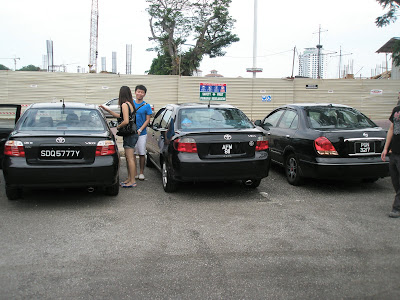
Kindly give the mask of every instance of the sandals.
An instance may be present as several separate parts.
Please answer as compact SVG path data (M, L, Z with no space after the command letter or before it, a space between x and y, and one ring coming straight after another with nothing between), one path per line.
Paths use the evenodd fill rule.
M138 186L137 185L137 183L134 183L130 185L128 185L122 182L121 185L123 188L130 188Z

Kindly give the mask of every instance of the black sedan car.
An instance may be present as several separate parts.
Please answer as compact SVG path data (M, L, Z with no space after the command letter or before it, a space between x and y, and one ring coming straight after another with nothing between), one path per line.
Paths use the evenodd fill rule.
M166 192L171 192L175 191L179 182L213 181L222 181L241 180L245 186L254 188L259 186L261 179L268 176L270 163L267 135L255 127L243 112L231 105L209 105L201 104L170 104L159 110L148 129L147 152L147 166L155 166L161 171L163 187Z
M327 104L291 104L277 108L262 120L257 120L255 124L263 128L269 136L270 153L272 162L284 166L288 183L295 185L299 185L304 177L327 179L361 179L365 181L373 182L380 178L388 176L388 162L383 162L380 157L386 138L386 131L378 126L367 117L355 109L345 105Z
M21 195L23 188L61 188L72 187L103 188L108 195L117 195L119 191L118 173L119 169L119 154L114 136L97 106L80 103L40 103L29 106L20 118L6 140L2 139L1 143L4 148L2 163L7 198L13 200L18 199Z

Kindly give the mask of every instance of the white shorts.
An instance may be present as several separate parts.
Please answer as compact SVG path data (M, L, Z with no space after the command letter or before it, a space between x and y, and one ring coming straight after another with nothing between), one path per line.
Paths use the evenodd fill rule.
M135 153L139 155L145 155L146 153L146 148L147 134L145 135L140 135L137 141L135 148Z

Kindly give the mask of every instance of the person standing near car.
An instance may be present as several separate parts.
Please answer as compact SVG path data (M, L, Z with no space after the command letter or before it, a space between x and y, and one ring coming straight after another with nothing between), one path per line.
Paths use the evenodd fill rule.
M389 217L396 218L400 217L400 105L400 92L397 100L399 100L398 104L394 108L391 114L389 120L392 121L388 131L384 148L381 154L381 158L384 162L390 149L391 151L389 163L389 170L393 186L395 190L395 196L394 201L392 206L392 210L389 214Z
M146 149L147 133L147 127L149 123L152 114L152 110L150 105L143 100L147 92L147 88L143 85L137 85L135 88L135 93L136 99L134 100L134 104L137 111L136 114L136 121L137 129L139 136L135 149L135 151L139 156L139 174L137 178L140 180L144 180L145 178L144 174L145 160Z
M136 186L137 184L135 179L136 175L136 161L134 151L134 149L138 140L138 135L139 134L135 133L127 136L123 136L123 149L124 147L128 175L126 180L121 182L121 186L124 188L131 188ZM135 113L134 105L131 91L128 86L121 86L119 94L119 105L121 109L119 114L114 112L110 109L102 105L99 107L108 112L113 116L117 118L122 118L123 121L117 126L117 130L121 127L126 126L129 122L129 113Z

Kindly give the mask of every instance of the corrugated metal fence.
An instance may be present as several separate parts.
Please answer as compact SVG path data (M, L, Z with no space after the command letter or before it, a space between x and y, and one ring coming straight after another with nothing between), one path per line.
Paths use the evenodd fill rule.
M101 104L112 98L118 97L119 90L122 85L128 85L133 91L136 84L144 84L148 89L145 100L154 105L156 110L168 103L199 102L200 83L223 83L227 85L227 102L242 109L252 120L260 119L275 108L287 103L318 102L325 102L346 104L354 107L375 120L387 119L393 107L397 102L397 96L400 91L400 80L366 80L354 79L350 80L340 79L327 80L299 79L291 80L287 79L249 78L215 78L199 77L119 75L115 74L63 73L0 71L0 103L9 103L30 104L36 102L45 102L63 99L67 101L82 102Z

